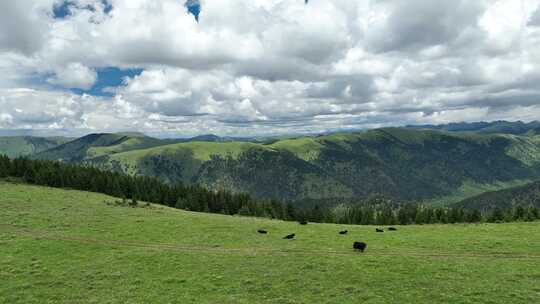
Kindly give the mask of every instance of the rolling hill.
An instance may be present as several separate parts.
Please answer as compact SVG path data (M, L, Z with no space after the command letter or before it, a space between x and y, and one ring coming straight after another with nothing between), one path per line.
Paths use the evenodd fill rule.
M124 133L103 133L91 134L72 140L66 140L58 145L37 151L32 153L35 158L51 160L59 160L69 162L86 162L99 157L110 155L118 153L180 143L199 142L219 143L234 142L250 142L250 139L240 139L225 137L221 137L211 134L198 136L191 138L165 139L160 139L147 136L141 133L133 132L126 132Z
M537 181L524 185L496 191L489 191L476 196L471 197L454 204L454 206L461 207L465 207L469 209L486 210L491 210L496 208L505 209L517 206L527 207L532 205L533 206L540 207L540 181Z
M134 133L124 134L92 134L82 137L47 150L34 155L35 158L51 160L59 160L69 162L81 162L85 160L106 155L161 145L169 143L168 142Z
M52 137L44 138L40 137L24 136L10 136L8 137L0 137L0 154L4 154L11 158L22 156L28 156L33 154L42 152L58 146L71 140L72 139L61 137Z
M377 193L396 200L415 201L436 201L450 203L486 191L524 184L540 177L540 136L530 136L450 133L431 130L413 130L405 128L386 128L357 133L346 133L278 140L268 144L244 142L202 142L192 141L109 154L85 160L85 162L105 169L121 171L125 173L157 176L169 182L197 183L212 189L228 189L241 192L247 192L258 198L273 198L287 200L324 203L366 198Z
M6 183L0 182L0 281L0 303L164 303L364 303L536 303L539 290L540 222L497 224L399 226L396 232L375 233L375 227L320 224L299 225L294 222L194 213L153 205L135 208L122 207L115 204L118 199L100 194ZM352 251L353 241L365 241L369 246L364 254ZM297 240L282 240L283 235L295 232ZM256 234L257 229L266 229L269 235ZM347 235L337 235L343 229L350 231Z

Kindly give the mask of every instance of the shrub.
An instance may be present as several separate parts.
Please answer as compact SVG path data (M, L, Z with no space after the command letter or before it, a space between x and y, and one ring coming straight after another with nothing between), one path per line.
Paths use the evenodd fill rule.
M134 208L138 206L138 203L136 199L134 198L129 202L129 206Z

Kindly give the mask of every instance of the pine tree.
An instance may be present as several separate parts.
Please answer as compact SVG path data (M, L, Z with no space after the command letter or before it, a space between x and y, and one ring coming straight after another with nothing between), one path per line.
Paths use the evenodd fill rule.
M252 214L248 206L246 205L242 206L238 211L238 215L244 216L248 216L252 215Z
M409 220L409 218L407 210L403 207L401 207L400 209L399 207L397 218L399 224L402 225L406 225L410 223Z
M286 218L289 220L296 220L297 218L297 214L296 210L294 206L291 202L288 202L286 206Z
M138 201L134 198L133 197L129 203L129 206L134 208L138 206Z
M513 215L513 220L517 221L520 220L524 220L526 217L526 213L527 213L525 209L521 206L518 206L514 208Z
M309 218L310 221L317 222L322 222L322 221L324 218L324 214L320 207L318 205L314 205L316 206L311 210Z
M488 219L491 222L499 222L503 221L504 217L504 215L503 211L499 208L498 207L494 209Z
M365 225L370 225L375 224L375 219L376 221L375 214L376 214L374 208L370 207L366 207L363 212L362 224Z
M415 220L414 218L414 223L418 225L421 225L425 223L424 220L424 215L423 208L419 207L417 210Z
M185 198L181 197L178 197L177 201L175 205L175 208L180 209L188 209L188 203Z
M537 208L533 206L532 205L529 209L529 213L532 220L535 220L540 219L540 210Z
M475 209L470 212L469 213L467 217L467 222L474 223L480 222L482 220L482 216L480 211Z

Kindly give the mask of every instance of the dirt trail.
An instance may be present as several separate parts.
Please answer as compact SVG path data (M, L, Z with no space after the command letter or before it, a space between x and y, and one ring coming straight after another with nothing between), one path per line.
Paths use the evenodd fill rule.
M115 247L123 247L139 249L162 251L189 252L196 252L222 254L268 255L282 255L286 256L297 255L306 255L310 256L314 255L329 256L373 256L431 258L478 258L501 259L536 259L540 260L540 253L494 253L460 252L453 253L445 252L421 252L413 250L404 250L402 249L398 252L392 252L376 250L370 250L363 254L352 251L324 250L302 249L252 248L229 248L206 246L185 246L178 244L152 243L147 243L131 241L98 239L82 236L67 235L43 230L39 230L17 227L10 225L0 224L0 233L10 233L22 236L33 237L39 239L74 242L84 244L97 245Z

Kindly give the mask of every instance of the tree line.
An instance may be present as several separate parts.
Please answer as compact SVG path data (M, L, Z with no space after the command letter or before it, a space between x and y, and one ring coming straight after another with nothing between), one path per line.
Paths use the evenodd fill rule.
M540 219L540 210L532 205L527 207L520 206L504 209L497 208L483 212L477 209L468 209L457 207L436 207L410 203L402 204L397 204L391 201L378 198L354 204L340 204L334 207L327 212L316 212L310 216L312 221L324 221L343 224L382 225L436 224L474 223L487 222L492 222L534 221Z
M233 193L225 190L211 191L199 186L178 184L167 184L155 178L142 176L133 176L111 171L105 171L94 167L69 164L55 161L29 159L24 157L12 159L5 156L0 156L0 178L12 177L22 179L25 183L61 188L68 188L85 191L96 192L127 199L149 202L186 210L233 215L237 214L259 216L266 216L286 220L293 220L296 213L292 205L289 206L276 201L266 202L260 202L253 199L250 195L242 193Z
M376 225L454 223L498 222L509 221L531 221L540 219L538 208L521 206L505 209L495 209L489 212L483 212L461 208L441 208L409 203L399 204L376 196L360 202L339 204L333 207L320 207L316 205L304 208L297 208L294 203L275 200L257 200L245 193L235 193L226 190L212 191L196 185L168 184L151 177L126 175L121 173L101 170L97 168L44 160L34 160L23 157L13 159L0 155L0 178L11 177L21 179L26 183L60 188L68 188L105 194L134 201L144 201L192 211L223 214L264 217L284 220L321 222L345 224Z

